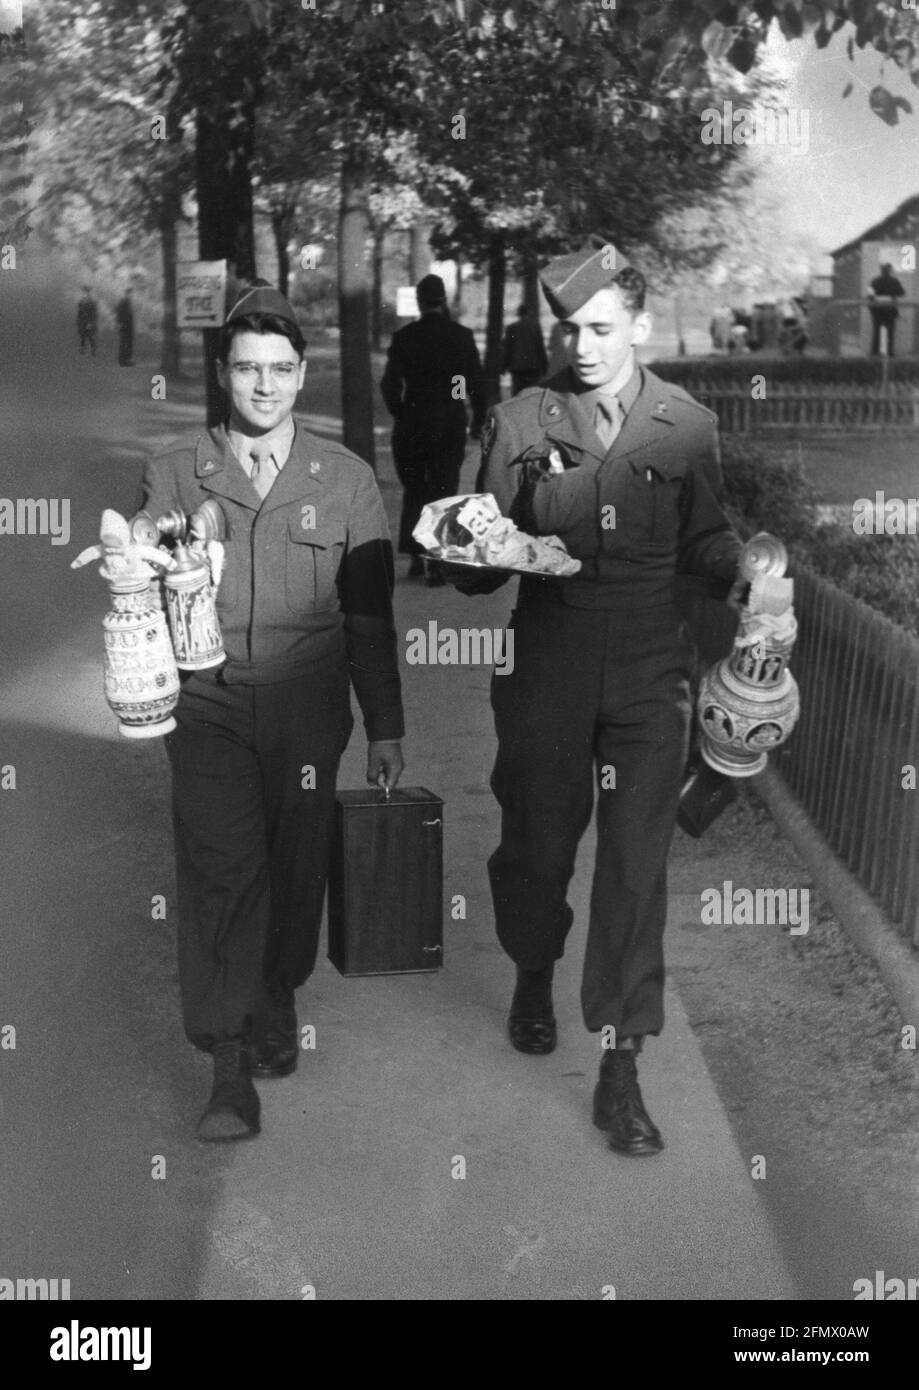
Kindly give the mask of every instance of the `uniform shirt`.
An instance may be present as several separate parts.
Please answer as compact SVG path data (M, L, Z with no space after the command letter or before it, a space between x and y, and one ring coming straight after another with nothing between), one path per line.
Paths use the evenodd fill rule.
M481 363L473 332L438 312L428 312L393 335L381 384L381 391L388 410L397 418L407 406L423 416L465 420L465 399L472 405L474 426L479 427L485 412ZM464 378L464 396L456 395L456 376Z
M217 607L227 658L220 677L233 684L266 684L286 680L346 656L369 740L398 740L404 732L392 599L394 569L391 540L379 490L371 468L343 446L311 435L297 423L290 453L270 492L262 501L233 452L223 426L184 438L150 461L144 474L141 505L154 519L173 507L189 514L210 496L217 501L226 520L225 566L217 594Z
M234 453L247 475L251 480L254 466L252 455L253 449L257 449L263 459L267 457L271 458L278 473L283 468L292 448L295 432L293 417L291 416L271 431L256 437L245 435L231 428L227 430L228 440Z
M486 425L477 490L493 493L500 507L524 531L537 535L557 534L582 565L578 575L564 580L524 577L520 597L535 596L550 585L562 602L578 607L625 609L674 603L677 573L695 575L721 583L724 593L734 578L741 543L722 508L717 418L680 388L664 382L643 366L636 371L638 387L616 441L605 451L580 404L584 393L570 369L494 408ZM547 471L550 452L561 458L563 473Z

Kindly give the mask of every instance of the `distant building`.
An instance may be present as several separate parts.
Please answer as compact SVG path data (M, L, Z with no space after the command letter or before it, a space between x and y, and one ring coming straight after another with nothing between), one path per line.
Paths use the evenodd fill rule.
M916 311L919 288L916 266L919 255L919 199L918 195L907 200L881 221L831 253L834 268L832 299L820 298L819 306L813 307L809 332L813 342L833 353L846 356L867 354L871 339L871 319L867 304L850 302L866 299L872 281L879 273L881 264L889 262L906 293L899 309L895 344L897 355L919 355L919 316Z

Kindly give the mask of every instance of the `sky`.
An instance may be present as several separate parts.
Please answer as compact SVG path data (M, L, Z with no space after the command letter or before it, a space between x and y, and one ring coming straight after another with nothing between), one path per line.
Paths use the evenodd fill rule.
M919 92L906 73L871 50L856 50L853 63L846 54L848 27L836 34L826 49L818 50L811 37L787 43L776 28L768 42L769 59L788 81L783 103L808 114L807 146L750 150L762 160L764 182L780 191L787 228L814 235L825 253L837 248L875 223L907 198L919 194ZM900 113L900 124L891 128L868 108L868 93L879 81L912 104L915 114ZM842 92L850 80L855 85L846 99Z

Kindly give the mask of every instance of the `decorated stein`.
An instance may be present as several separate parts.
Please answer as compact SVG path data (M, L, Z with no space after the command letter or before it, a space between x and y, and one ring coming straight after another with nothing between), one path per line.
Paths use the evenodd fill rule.
M149 528L128 523L120 514L108 510L103 513L100 544L81 553L70 567L78 568L94 559L104 559L99 572L108 584L113 605L103 620L105 658L104 687L107 702L117 717L121 733L128 738L146 738L168 733L176 727L172 714L179 695L179 678L164 612L153 583L158 567L166 568L171 562L169 555L148 544Z
M201 670L220 665L225 659L215 600L215 590L207 557L204 551L179 543L175 547L172 565L164 580L169 623L177 666L183 670Z
M799 715L798 687L786 666L798 631L793 611L793 581L784 578L788 557L781 540L762 532L743 545L738 564L739 576L750 583L750 591L731 654L709 670L700 683L697 711L703 765L692 774L682 791L677 821L688 834L698 837L736 796L736 778L753 776L765 767L769 751L788 740Z
M782 544L764 533L747 543L739 559L739 574L751 580L750 592L731 654L712 668L701 680L697 709L703 759L712 768L734 778L752 776L765 768L768 752L787 740L799 716L798 686L786 666L797 635L797 625L792 608L793 582L783 577L787 559Z

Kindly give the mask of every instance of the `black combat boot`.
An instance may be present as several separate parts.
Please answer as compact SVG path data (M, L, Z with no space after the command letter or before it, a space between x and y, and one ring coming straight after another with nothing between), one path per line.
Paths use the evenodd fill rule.
M646 1111L638 1083L636 1058L640 1047L620 1047L605 1052L601 1062L599 1079L594 1093L593 1118L595 1125L607 1134L609 1146L616 1152L632 1156L657 1155L664 1147L662 1137Z
M240 1039L219 1041L213 1047L214 1081L211 1097L198 1125L197 1138L207 1142L225 1142L252 1137L259 1133L260 1101L251 1079L248 1053Z
M297 1067L299 1051L298 1042L298 1025L293 990L278 982L266 987L269 1004L264 1022L253 1030L253 1037L247 1047L252 1077L256 1079L278 1078L291 1074Z
M517 968L517 981L508 1021L508 1030L511 1042L518 1051L542 1056L553 1051L557 1043L557 1028L553 1008L551 990L554 966L550 965L541 970L530 971Z

